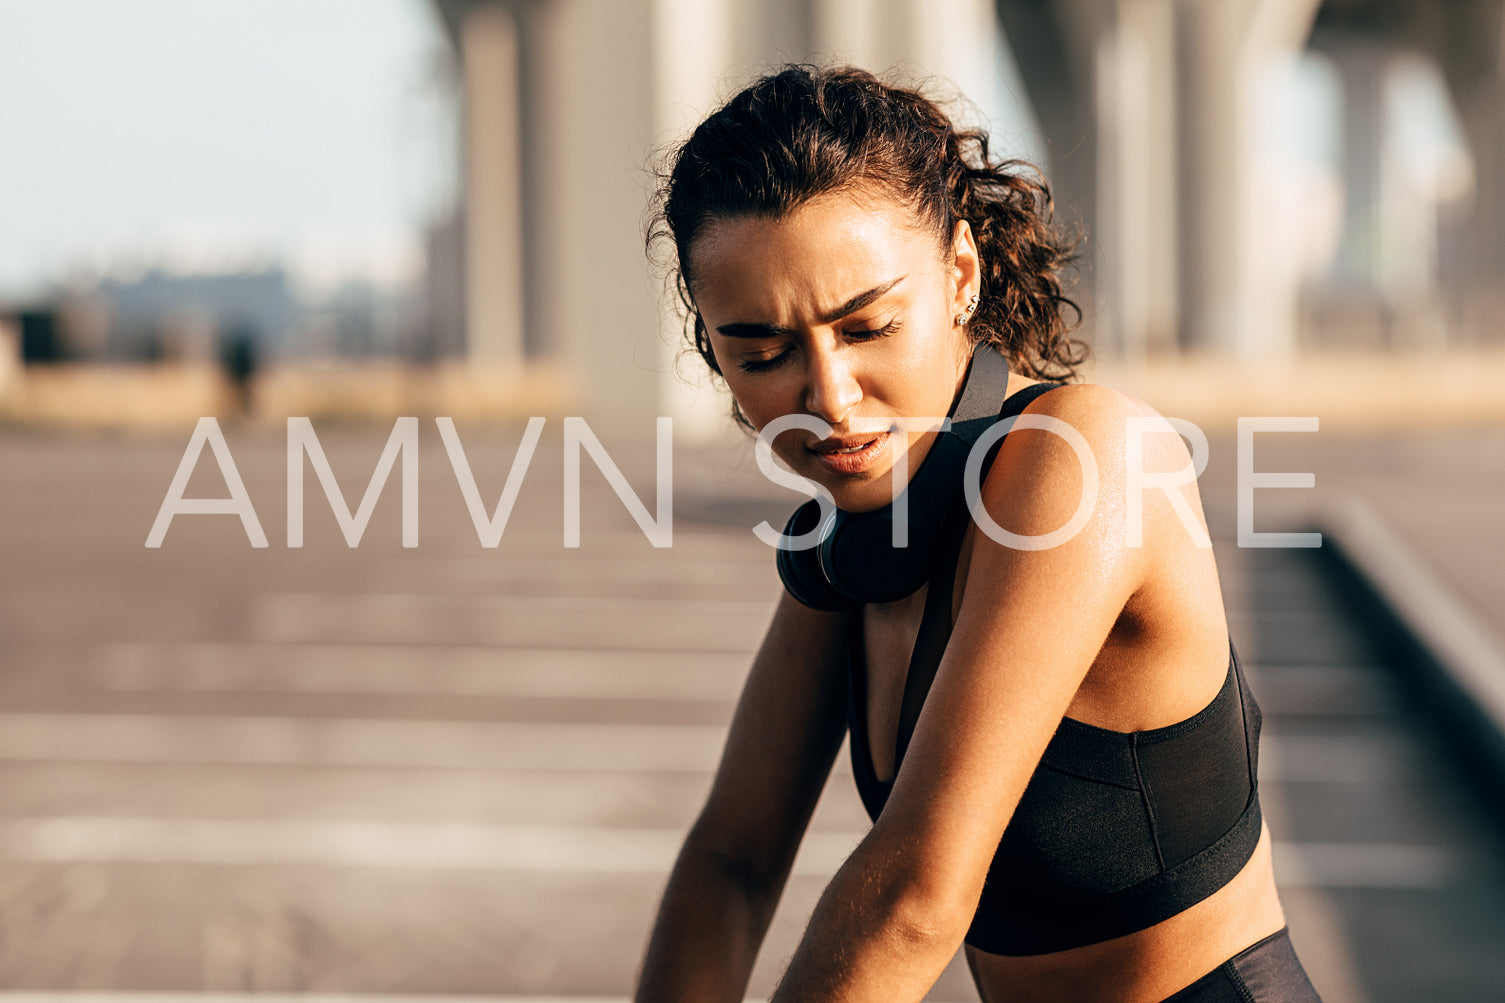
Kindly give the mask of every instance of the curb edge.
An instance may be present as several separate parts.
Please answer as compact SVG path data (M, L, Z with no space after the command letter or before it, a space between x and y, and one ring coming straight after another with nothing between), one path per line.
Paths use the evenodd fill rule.
M1505 644L1464 599L1433 570L1370 503L1353 496L1340 497L1313 514L1314 521L1324 537L1323 549L1346 570L1375 620L1387 626L1427 703L1451 733L1450 737L1475 758L1480 778L1505 799Z

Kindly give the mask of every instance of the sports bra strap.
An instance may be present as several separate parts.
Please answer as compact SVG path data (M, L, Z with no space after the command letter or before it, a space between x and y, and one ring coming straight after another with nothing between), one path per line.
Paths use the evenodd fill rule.
M931 578L919 629L906 675L893 758L893 775L896 776L951 633L951 605L957 558L968 521L965 505L955 507L948 517L941 543L941 559L938 563L939 572Z
M895 778L951 634L951 606L956 568L970 513L964 501L953 507L946 517L947 523L942 535L939 559L935 565L939 570L930 580L921 622L905 678L893 762L893 773ZM987 424L1019 415L1031 403L1045 393L1062 385L1057 383L1036 383L1008 397L996 415ZM982 467L984 478L1002 442L1001 437L999 442L992 445ZM974 443L981 432L970 437Z
M1035 400L1046 393L1063 385L1051 382L1039 382L1017 392L1006 399L996 417L988 422L989 426L1006 419L1018 416ZM985 479L1002 444L1003 436L991 444L981 466L980 480Z
M1045 393L1063 386L1064 384L1053 382L1037 382L1014 393L1005 400L996 416L995 421L1019 415L1036 399Z

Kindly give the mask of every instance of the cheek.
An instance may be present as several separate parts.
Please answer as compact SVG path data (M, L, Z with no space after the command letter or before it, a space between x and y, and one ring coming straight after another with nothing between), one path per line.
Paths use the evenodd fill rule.
M798 392L791 389L791 381L786 377L772 373L749 374L742 371L734 358L728 358L722 371L724 382L743 414L759 429L774 419L800 410Z
M950 328L944 330L934 329L918 334L894 360L893 377L906 406L922 408L925 415L945 415L955 393L958 365L958 346Z

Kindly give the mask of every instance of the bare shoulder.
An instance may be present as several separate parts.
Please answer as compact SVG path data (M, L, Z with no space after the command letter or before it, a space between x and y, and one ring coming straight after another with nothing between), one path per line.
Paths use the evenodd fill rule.
M1154 574L1162 543L1169 545L1186 536L1185 524L1203 529L1190 453L1174 425L1143 401L1107 386L1086 383L1066 385L1034 398L1005 437L980 488L980 509L993 521L979 523L989 540L978 542L982 550L1002 549L993 570L999 574L1026 567L1063 576L1062 581L1085 575L1114 579L1112 594L1124 598ZM1176 483L1163 490L1146 491L1149 480L1165 484L1168 477Z
M1049 419L1041 426L1023 425L1021 433L1033 427L1054 435L1008 436L1037 447L1048 437L1060 440L1057 450L1069 444L1090 449L1099 477L1110 483L1120 481L1135 463L1143 463L1144 469L1167 471L1189 462L1190 454L1174 423L1141 399L1105 385L1074 382L1038 396L1022 413Z
M1153 407L1138 398L1106 385L1087 383L1073 383L1063 385L1036 398L1024 409L1024 413L1047 415L1072 424L1086 435L1092 430L1106 433L1121 432L1130 419L1155 419L1163 417Z
M1200 642L1202 650L1190 659L1195 664L1216 664L1227 637L1212 543L1197 484L1200 464L1206 463L1205 440L1194 426L1170 420L1141 400L1109 387L1074 383L1038 397L1024 413L1049 419L1050 424L1009 433L981 493L988 510L1025 527L1014 530L1041 544L1059 541L1057 566L1072 572L1068 558L1078 555L1074 571L1116 576L1123 596L1133 595L1133 612L1140 629L1161 624L1182 643ZM1186 630L1187 623L1200 624L1200 630Z

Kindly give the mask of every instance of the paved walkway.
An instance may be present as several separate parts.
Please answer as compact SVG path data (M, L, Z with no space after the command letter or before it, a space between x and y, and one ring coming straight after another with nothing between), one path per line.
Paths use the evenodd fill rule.
M665 870L704 793L741 674L778 589L771 558L749 527L787 513L791 498L761 480L745 444L677 451L674 547L653 549L601 477L586 465L580 549L562 547L564 474L557 435L546 433L497 552L482 549L438 436L427 429L420 448L420 547L403 550L396 491L381 498L361 546L350 550L310 476L305 548L285 547L285 444L279 429L231 434L232 451L272 546L254 550L234 517L181 516L158 551L142 546L188 436L0 434L0 910L0 983L14 990L279 991L620 998L630 985ZM1329 1002L1482 999L1505 978L1477 949L1498 943L1499 851L1390 684L1309 552L1238 550L1231 441L1215 436L1204 488L1235 626L1268 712L1267 797L1294 939ZM1320 493L1366 491L1473 605L1499 625L1498 534L1486 518L1505 478L1505 436L1328 439L1320 434L1260 440L1257 470L1315 471ZM844 769L833 779L753 980L754 994L768 993L822 886L866 822ZM320 428L331 463L353 508L387 430ZM516 452L516 434L470 434L464 443L489 510ZM1288 529L1308 502L1299 491L1267 491L1255 528ZM624 446L601 435L644 499L653 497L651 452ZM974 999L963 965L953 965L932 994L937 1001ZM189 486L190 497L224 494L207 456Z

